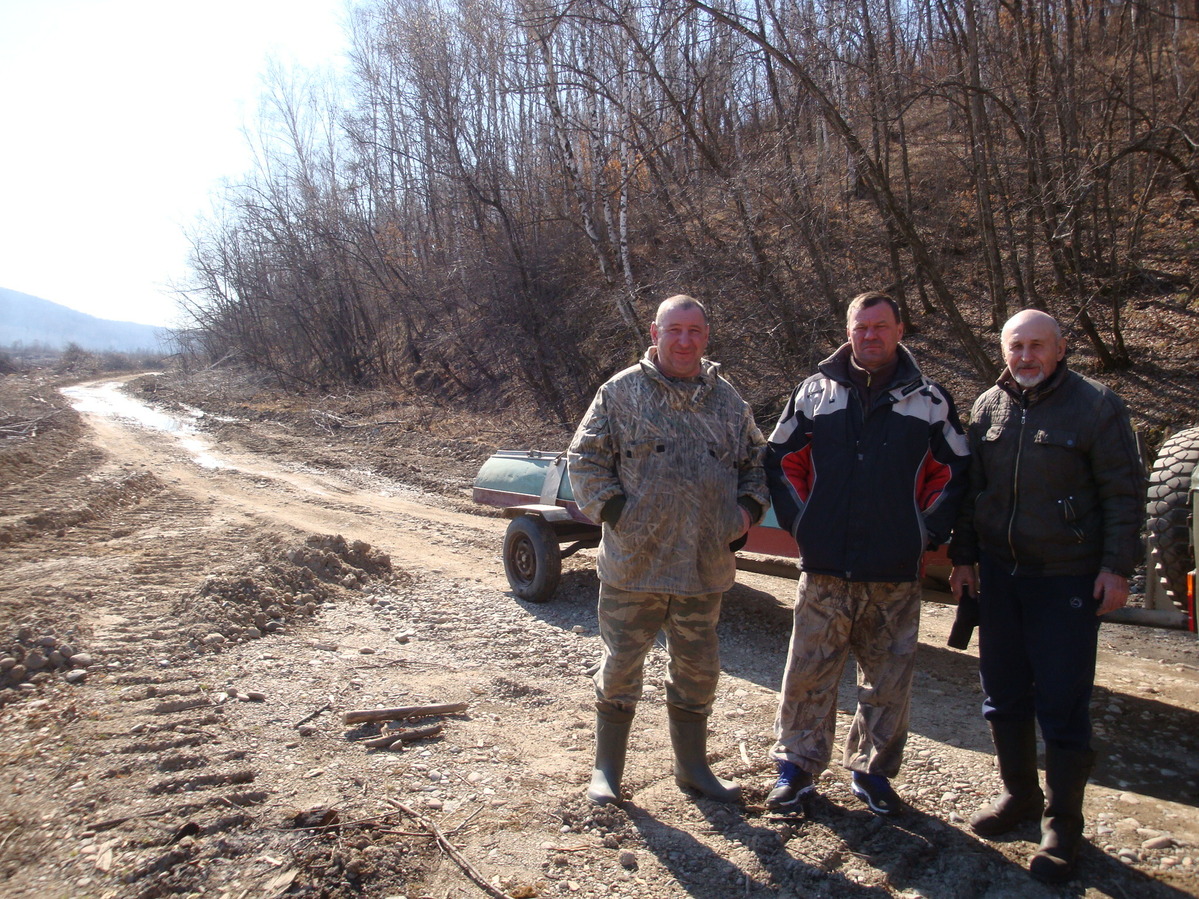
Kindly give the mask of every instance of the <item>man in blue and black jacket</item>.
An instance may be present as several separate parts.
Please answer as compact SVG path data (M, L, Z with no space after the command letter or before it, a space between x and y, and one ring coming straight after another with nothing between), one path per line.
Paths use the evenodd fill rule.
M968 446L949 393L924 376L902 341L903 327L896 302L884 292L857 295L848 309L848 340L793 392L771 437L765 465L776 517L798 542L801 570L792 635L775 726L778 781L766 800L768 809L795 810L832 757L838 683L851 648L858 665L858 705L844 751L843 764L852 771L852 790L878 815L895 815L901 805L889 781L899 770L907 737L911 688L918 638L922 552L948 539L967 480Z

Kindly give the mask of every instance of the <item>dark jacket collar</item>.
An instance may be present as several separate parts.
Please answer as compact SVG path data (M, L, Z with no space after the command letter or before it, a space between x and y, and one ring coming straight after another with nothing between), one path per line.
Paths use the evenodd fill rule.
M1025 389L1016 382L1009 369L1006 367L996 383L1004 391L1019 401L1029 406L1039 403L1056 390L1068 376L1068 367L1064 358L1058 364L1053 373L1046 380L1031 388Z
M824 375L840 383L852 386L852 380L849 370L850 361L852 357L852 345L847 341L831 355L819 364L818 369ZM922 378L921 370L909 350L902 343L898 345L898 365L888 390L906 386Z

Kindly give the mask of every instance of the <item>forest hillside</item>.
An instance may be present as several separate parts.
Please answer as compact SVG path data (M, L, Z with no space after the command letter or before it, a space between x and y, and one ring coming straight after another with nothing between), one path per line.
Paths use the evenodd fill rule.
M259 167L226 190L215 213L192 234L192 281L181 295L192 322L183 339L197 365L237 361L303 393L381 387L564 425L576 420L598 384L645 349L649 317L660 298L685 291L708 303L715 335L709 351L768 422L792 386L843 339L845 303L863 289L886 288L903 306L909 346L964 408L997 373L997 326L1020 307L1043 307L1061 320L1070 341L1072 364L1120 389L1150 440L1199 420L1199 45L1199 5L1177 0L828 0L437 0L371 0L353 7L351 63L338 83L280 72L257 134Z

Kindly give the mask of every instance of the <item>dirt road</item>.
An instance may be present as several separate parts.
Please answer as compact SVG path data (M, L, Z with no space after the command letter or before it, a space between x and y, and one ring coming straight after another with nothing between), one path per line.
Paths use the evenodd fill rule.
M300 412L186 381L141 379L132 395L157 398L158 419L100 383L77 388L68 400L45 385L9 377L0 382L0 412L40 426L0 444L0 649L26 670L18 683L10 666L0 719L0 754L11 790L0 798L0 893L7 897L308 896L332 897L619 896L641 899L816 896L1182 896L1199 894L1199 660L1193 636L1104 625L1095 712L1102 757L1088 792L1088 846L1077 883L1055 892L1033 882L1021 867L1036 838L1034 826L1001 843L976 840L964 820L997 786L979 706L974 654L944 647L952 610L926 603L909 754L897 786L912 810L895 824L874 818L849 792L847 773L834 765L803 820L773 820L760 807L773 775L765 756L785 649L793 582L745 574L727 599L722 626L723 676L710 746L716 771L743 783L745 804L729 808L681 794L673 783L662 702L663 652L650 656L647 696L634 727L623 809L594 810L581 798L591 754L590 670L598 657L591 558L570 558L555 602L528 606L506 592L498 550L503 521L472 508L464 495L486 427L402 407L342 408L329 401ZM465 710L400 723L441 726L440 732L387 750L363 743L391 727L343 724L345 711L466 702ZM846 726L852 703L852 673L843 681L838 726ZM80 663L51 663L66 648Z

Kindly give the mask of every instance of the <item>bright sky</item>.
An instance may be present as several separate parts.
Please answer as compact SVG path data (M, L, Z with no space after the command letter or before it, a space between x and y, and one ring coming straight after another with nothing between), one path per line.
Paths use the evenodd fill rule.
M269 61L312 69L342 66L346 45L345 0L0 0L0 287L27 293L103 318L168 326L179 319L169 285L186 279L188 246L185 233L207 209L223 179L237 181L252 165L244 129L253 125Z

